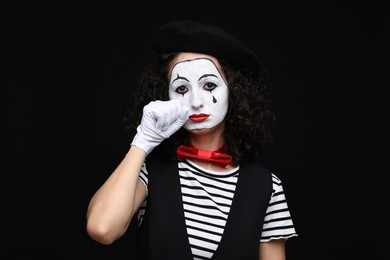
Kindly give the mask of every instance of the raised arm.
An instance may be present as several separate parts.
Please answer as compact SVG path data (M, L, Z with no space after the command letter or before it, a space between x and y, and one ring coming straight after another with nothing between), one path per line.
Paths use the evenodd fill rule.
M147 154L145 151L135 146L131 146L129 151L115 170L101 187L97 191L92 198L89 204L87 214L87 232L91 238L103 244L110 244L122 236L127 230L133 216L145 198L147 193L146 188L138 178L142 165Z
M188 109L182 107L181 103L177 100L163 101L157 101L151 102L144 107L141 123L137 128L137 133L132 142L131 147L125 157L114 171L105 182L92 197L88 206L87 215L87 232L91 238L103 244L107 245L112 243L122 236L126 231L134 215L138 210L141 204L145 199L147 195L147 190L145 186L139 178L139 174L146 157L150 152L164 140L181 128L188 118Z

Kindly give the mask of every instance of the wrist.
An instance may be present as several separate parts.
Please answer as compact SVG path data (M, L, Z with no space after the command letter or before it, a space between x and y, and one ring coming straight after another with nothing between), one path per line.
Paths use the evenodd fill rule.
M131 145L137 147L137 148L142 150L147 156L154 148L154 147L158 145L158 143L152 141L148 141L142 133L138 132L134 137L132 142Z

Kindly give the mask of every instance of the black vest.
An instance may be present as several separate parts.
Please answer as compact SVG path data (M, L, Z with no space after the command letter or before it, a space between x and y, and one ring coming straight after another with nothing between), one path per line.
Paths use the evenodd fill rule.
M147 157L148 181L148 194L146 210L142 224L137 231L137 259L189 260L193 259L186 230L180 182L177 161L168 165L164 165L156 158L152 158L152 154ZM235 193L223 235L219 245L212 259L217 260L235 260L258 259L259 245L265 215L272 193L272 179L271 172L259 163L240 163L239 175Z

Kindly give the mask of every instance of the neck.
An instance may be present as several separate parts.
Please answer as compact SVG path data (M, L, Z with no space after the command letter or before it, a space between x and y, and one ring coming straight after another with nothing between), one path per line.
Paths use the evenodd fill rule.
M200 149L206 150L213 151L218 149L224 145L224 139L222 135L223 134L224 126L225 125L221 124L220 125L216 127L211 129L190 131L189 133L189 137L192 145L193 145Z

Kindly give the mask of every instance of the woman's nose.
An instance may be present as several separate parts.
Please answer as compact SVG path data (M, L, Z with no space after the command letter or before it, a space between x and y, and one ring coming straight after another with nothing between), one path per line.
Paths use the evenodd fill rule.
M202 107L203 107L204 104L202 95L201 91L196 90L192 92L191 103L191 107L194 109L198 109Z

